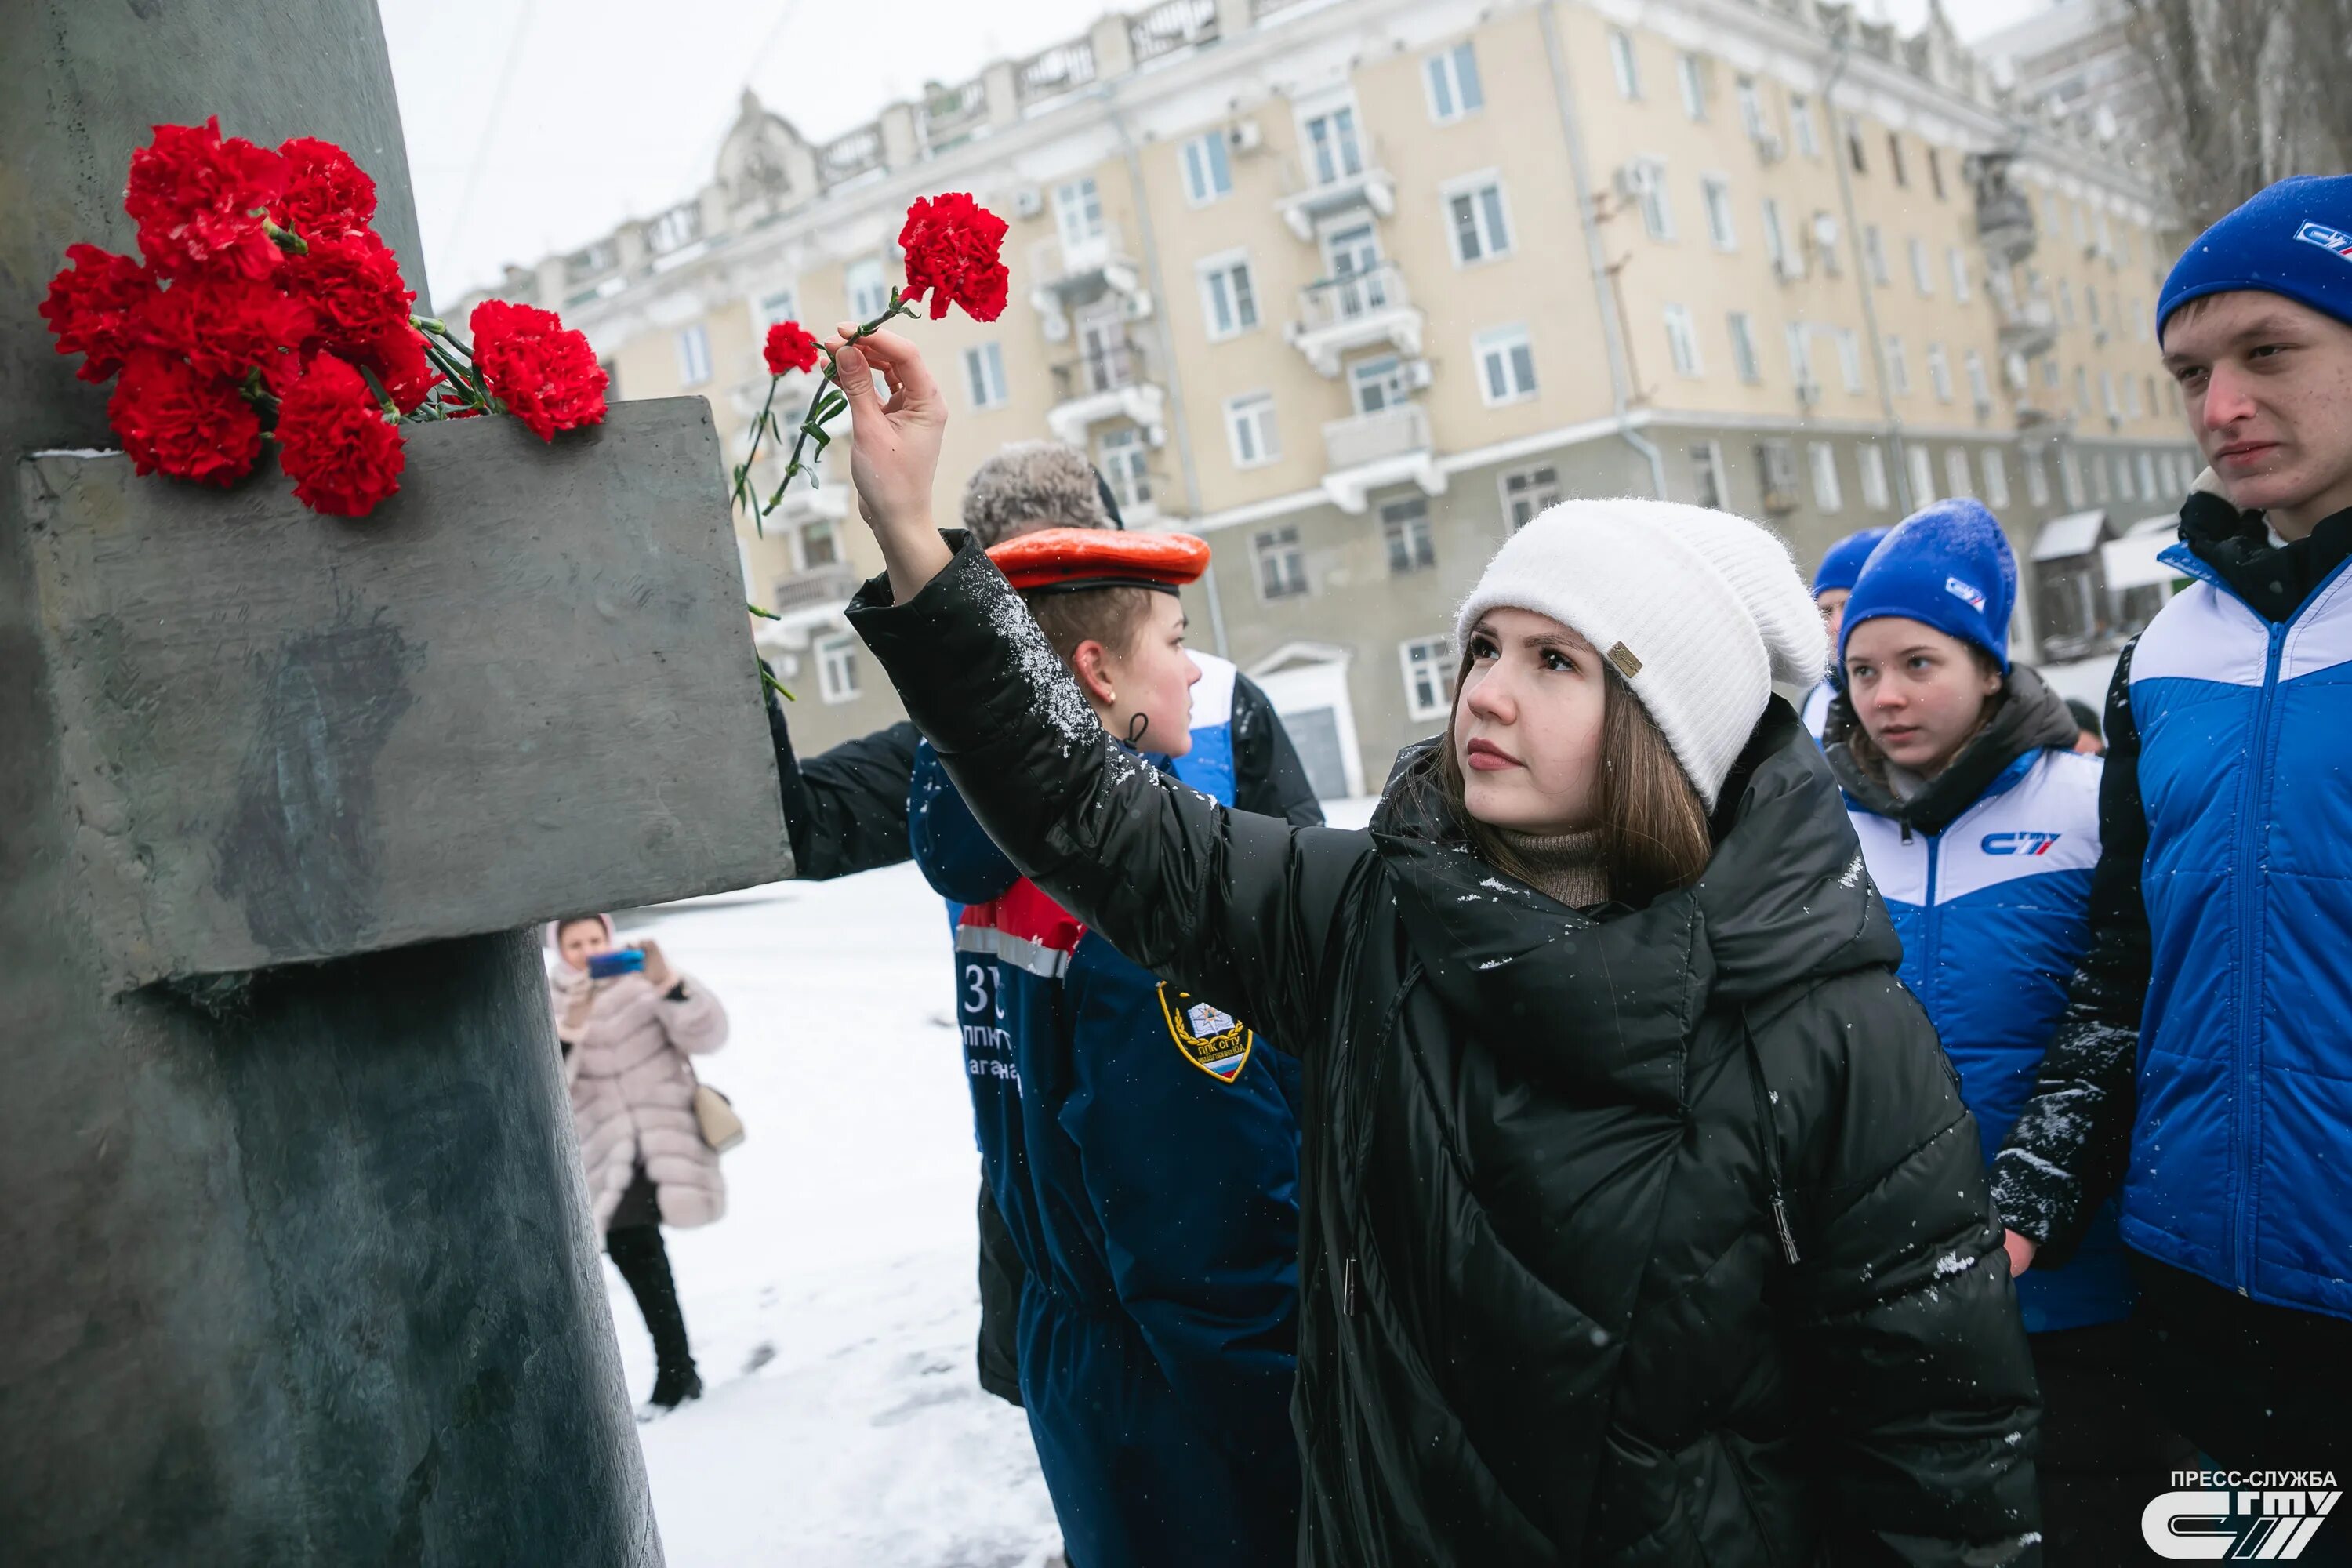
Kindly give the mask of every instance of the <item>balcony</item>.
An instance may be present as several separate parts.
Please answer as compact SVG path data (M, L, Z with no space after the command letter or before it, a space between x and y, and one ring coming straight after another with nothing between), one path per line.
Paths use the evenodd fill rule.
M1366 163L1349 148L1349 156L1335 165L1314 169L1314 182L1276 199L1276 211L1298 240L1312 243L1321 220L1355 210L1367 209L1382 219L1392 216L1395 209L1395 184L1391 174L1376 162Z
M1343 354L1384 342L1409 359L1421 354L1423 312L1411 305L1402 275L1393 264L1384 263L1360 273L1346 274L1317 282L1301 291L1298 319L1285 326L1286 340L1301 352L1319 375L1337 377Z
M2031 359L2049 352L2056 343L2057 323L2047 300L2030 300L2000 305L1999 347L2003 354Z
M755 620L754 644L763 652L795 651L806 648L813 634L841 623L843 610L863 582L857 569L844 561L815 565L776 582L765 606L776 618Z
M1436 467L1426 410L1415 403L1404 402L1325 424L1323 430L1327 458L1322 487L1335 506L1351 514L1365 511L1370 490L1410 480L1433 496L1446 489L1446 476Z
M1140 266L1126 246L1118 225L1106 222L1097 235L1076 242L1056 237L1034 241L1027 255L1031 305L1040 313L1048 342L1067 341L1070 314L1111 294L1120 297L1122 319L1133 321L1148 318L1154 310L1150 294L1143 286Z
M1112 419L1124 419L1144 429L1147 441L1155 447L1164 443L1164 390L1151 376L1150 368L1139 344L1117 342L1052 366L1057 399L1045 416L1055 439L1082 448L1087 447L1087 428Z

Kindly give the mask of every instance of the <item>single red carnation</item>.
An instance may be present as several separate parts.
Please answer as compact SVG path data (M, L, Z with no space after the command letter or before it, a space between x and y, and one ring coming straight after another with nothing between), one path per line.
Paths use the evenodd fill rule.
M391 324L352 351L353 362L373 372L402 414L413 413L446 378L435 368L426 354L425 341L420 332L405 321Z
M151 343L185 357L200 376L241 384L250 371L259 370L268 391L282 396L302 372L301 347L315 331L315 315L304 302L289 297L271 282L258 282L234 275L197 275L181 278L151 298L142 314Z
M232 384L201 374L181 359L158 348L139 347L128 354L109 405L110 420L141 476L161 470L171 477L226 487L250 471L261 447L258 416Z
M765 339L764 351L765 363L772 375L781 375L792 371L809 372L816 366L820 353L818 341L797 322L789 321L772 325Z
M378 204L375 182L338 146L315 138L297 137L281 143L278 152L285 165L285 193L272 214L278 224L308 239L368 232Z
M152 144L134 152L131 160L124 206L137 223L139 249L158 270L172 277L193 271L225 270L265 279L278 266L280 251L263 228L267 212L284 189L285 171L278 155L241 138L221 139L215 117L201 127L156 126Z
M310 239L307 254L289 256L280 279L288 292L311 308L317 319L313 348L324 348L354 358L393 328L407 326L414 292L405 289L394 254L371 232Z
M563 328L555 312L499 300L487 300L477 306L469 317L475 361L483 374L488 391L544 441L557 431L602 422L605 410L604 390L609 381L583 332Z
M141 340L140 311L159 297L152 275L135 261L87 244L68 247L68 267L57 273L38 310L57 339L60 354L82 353L86 359L76 374L82 380L101 384L121 370L129 353Z
M906 299L915 301L929 293L931 320L943 318L952 303L980 321L994 321L1008 303L1009 276L1000 253L1008 225L964 193L946 193L935 198L919 198L909 209L898 241L905 257Z
M280 405L277 425L280 468L296 481L294 495L316 511L348 518L362 517L399 488L398 479L404 468L404 444L398 426L355 369L331 353L320 353Z

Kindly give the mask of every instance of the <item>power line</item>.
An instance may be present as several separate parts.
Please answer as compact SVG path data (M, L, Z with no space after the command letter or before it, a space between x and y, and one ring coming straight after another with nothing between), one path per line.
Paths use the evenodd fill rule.
M443 254L447 256L464 228L478 191L494 139L530 27L536 0L525 0L504 58L483 129L477 139L462 195L444 237Z

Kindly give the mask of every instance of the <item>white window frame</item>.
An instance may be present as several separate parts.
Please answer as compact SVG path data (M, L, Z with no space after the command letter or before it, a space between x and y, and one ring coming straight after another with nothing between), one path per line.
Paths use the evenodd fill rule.
M1737 310L1727 313L1727 331L1731 346L1732 361L1736 375L1743 384L1757 384L1762 382L1760 357L1756 347L1752 319L1748 312Z
M1989 446L1980 452L1979 464L1984 500L1989 507L1996 509L2007 508L2011 499L2005 460L2000 448Z
M1939 499L1936 492L1933 460L1930 449L1923 444L1912 443L1906 447L1907 474L1911 493L1908 505L1915 510Z
M1895 395L1909 395L1911 388L1906 354L1903 340L1899 334L1888 333L1884 336L1883 344L1890 391Z
M1390 576L1404 576L1435 569L1434 538L1429 513L1428 498L1417 489L1409 489L1403 497L1378 505L1375 510L1381 529L1381 540ZM1397 559L1396 540L1391 535L1394 524L1409 544L1420 547L1408 549L1405 563L1401 568ZM1401 524L1391 513L1402 514Z
M1812 326L1801 321L1786 322L1784 332L1785 345L1789 355L1792 385L1812 385L1818 393L1819 380L1814 376L1811 352Z
M1792 248L1778 199L1767 195L1761 202L1762 225L1768 257L1777 277L1801 272L1801 251Z
M1954 385L1948 358L1942 342L1930 342L1926 349L1926 363L1931 389L1938 401L1948 404L1954 399Z
M1212 343L1226 341L1257 329L1263 319L1257 301L1256 281L1245 249L1233 249L1198 260L1195 268L1202 311L1205 335ZM1241 281L1237 287L1234 277L1238 272Z
M764 290L759 295L755 308L760 331L763 337L768 329L782 322L799 321L797 281L782 283ZM782 310L776 308L781 300Z
M1148 434L1137 426L1114 426L1097 437L1094 456L1098 470L1118 501L1123 513L1129 514L1154 502L1149 468L1150 448Z
M1811 98L1803 94L1790 93L1788 97L1788 110L1793 140L1799 151L1810 158L1820 159L1822 153Z
M1531 400L1538 395L1540 381L1534 369L1531 339L1526 325L1515 323L1483 330L1473 337L1472 347L1481 398L1486 406L1494 407ZM1498 363L1507 374L1504 378L1512 384L1498 395L1494 372Z
M853 262L844 270L844 286L852 319L861 323L878 315L887 308L890 288L886 268L878 258L867 258Z
M1229 396L1223 405L1230 453L1235 468L1244 470L1265 467L1279 460L1281 453L1274 395L1270 391L1262 390Z
M861 694L857 663L858 638L853 635L835 634L813 638L811 652L816 668L820 700L830 706L854 701Z
M1711 243L1718 252L1737 252L1738 241L1730 181L1727 175L1714 174L1702 177L1702 205Z
M1720 442L1713 440L1695 444L1689 450L1694 476L1694 501L1698 505L1722 510L1728 508L1727 475Z
M1852 328L1841 328L1835 331L1835 342L1844 390L1850 394L1862 394L1865 389L1865 379L1858 335Z
M1107 224L1098 186L1091 175L1082 175L1057 184L1053 193L1056 231L1066 249L1081 248L1104 237Z
M1964 372L1970 390L1972 404L1980 408L1990 408L1992 404L1992 395L1987 368L1978 349L1971 348L1966 351L1964 357Z
M1484 265L1512 255L1517 226L1510 210L1507 192L1498 172L1491 168L1452 179L1440 187L1440 218L1456 269ZM1469 202L1472 234L1479 248L1476 256L1465 256L1454 202L1465 199Z
M1931 298L1935 292L1933 272L1926 242L1916 235L1907 238L1908 259L1916 291L1921 298Z
M705 324L698 321L678 330L675 340L681 387L695 387L708 383L712 377L712 363L708 331Z
M1877 224L1864 226L1864 260L1872 284L1886 288L1890 283L1890 274L1885 248L1883 232Z
M1975 492L1972 468L1968 449L1960 445L1947 448L1945 459L1946 486L1951 499L1973 499Z
M1684 111L1689 121L1701 123L1706 120L1708 105L1704 64L1696 54L1686 50L1677 52L1677 79Z
M1294 110L1298 132L1301 165L1317 186L1328 185L1350 177L1367 166L1366 134L1361 116L1351 90L1342 90L1297 103ZM1313 129L1318 124L1328 124L1333 162L1330 174L1326 178Z
M1557 462L1543 462L1507 471L1497 477L1497 492L1507 532L1514 532L1550 506L1566 498ZM1522 518L1516 515L1524 504L1528 515Z
M1481 112L1484 106L1483 79L1477 65L1474 40L1466 39L1424 58L1423 79L1433 124L1451 124Z
M2135 462L2141 498L2154 501L2159 495L2158 477L2155 470L2153 455L2145 449L2136 454Z
M2037 508L2045 508L2050 504L2051 493L2047 467L2042 453L2037 451L2025 454L2022 458L2029 505Z
M1210 205L1230 195L1233 189L1230 154L1226 143L1226 132L1221 128L1188 139L1180 145L1179 158L1189 205L1197 208Z
M1627 166L1633 174L1636 188L1633 197L1647 238L1659 242L1672 242L1676 238L1669 190L1666 185L1666 166L1664 158L1645 156L1632 160Z
M965 348L961 355L967 395L975 412L998 408L1009 402L1009 383L1004 371L1000 340L992 339Z
M1960 304L1969 304L1973 297L1968 261L1964 249L1958 246L1948 247L1948 268L1950 277L1954 300Z
M1735 79L1735 95L1743 131L1752 142L1762 142L1771 134L1769 120L1763 102L1759 85L1754 75L1741 74Z
M1622 99L1627 101L1638 101L1642 97L1639 61L1632 34L1623 28L1612 26L1609 30L1609 50L1616 84Z
M1429 721L1447 717L1453 703L1449 689L1455 658L1450 636L1405 639L1398 647L1408 719L1415 722ZM1432 695L1424 700L1417 677L1424 673L1432 677L1427 685Z
M1697 339L1696 325L1686 306L1668 303L1663 309L1663 320L1668 344L1670 360L1676 374L1685 379L1698 379L1704 376L1704 359Z
M1252 537L1252 573L1260 600L1266 602L1309 597L1312 591L1304 559L1304 542L1297 524L1279 524L1255 531ZM1296 586L1289 585L1290 576L1286 574L1282 592L1270 592L1266 570L1270 543L1272 551L1289 554L1297 563Z
M1843 496L1834 445L1826 441L1812 441L1808 445L1808 458L1816 510L1825 513L1835 513L1843 509Z
M1863 501L1867 509L1885 510L1893 504L1883 448L1876 441L1863 441L1857 445L1857 462Z

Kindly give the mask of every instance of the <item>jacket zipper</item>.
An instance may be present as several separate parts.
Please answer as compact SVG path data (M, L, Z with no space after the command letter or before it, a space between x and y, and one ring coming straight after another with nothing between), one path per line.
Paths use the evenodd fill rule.
M2241 947L2234 1093L2232 1164L2241 1180L2232 1222L2233 1286L2241 1296L2250 1295L2254 1199L2253 1098L2256 1087L2258 959L2265 882L2259 861L2263 816L2269 805L2269 732L2284 640L2291 623L2273 623L2270 627L2263 682L2260 690L2239 818L2238 869Z

